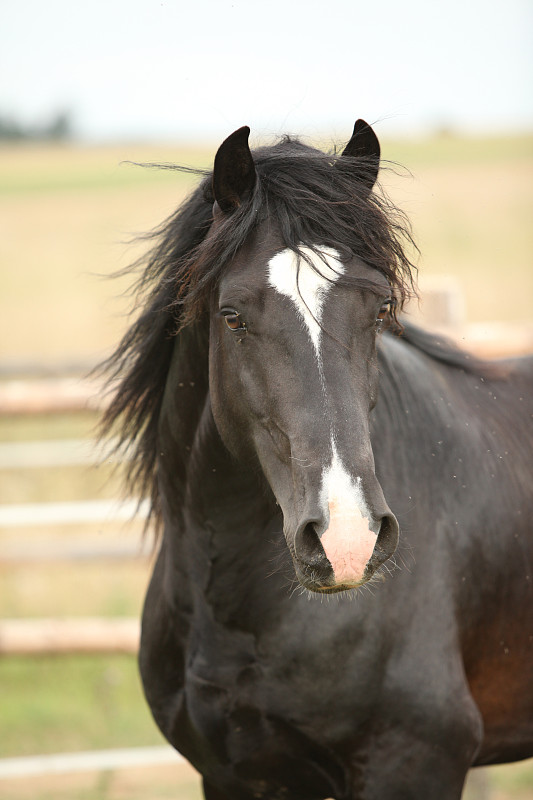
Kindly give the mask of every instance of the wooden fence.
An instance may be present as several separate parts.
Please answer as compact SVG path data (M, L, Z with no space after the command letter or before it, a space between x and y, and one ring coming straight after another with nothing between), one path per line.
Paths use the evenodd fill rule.
M0 654L49 652L135 650L138 639L138 624L132 620L123 621L91 619L85 620L5 620L0 623ZM465 325L462 298L454 281L444 278L425 293L421 309L414 301L408 310L412 317L423 324L429 320L435 328L483 357L499 357L533 351L533 325L512 326L507 324ZM28 415L101 410L106 400L102 383L96 379L86 380L71 374L65 377L13 378L0 380L0 415ZM136 512L142 517L147 514L147 504L133 501L121 504L112 501L95 499L76 502L50 502L0 506L0 528L15 528L87 524L132 519ZM135 538L121 538L120 542L91 536L82 541L46 540L28 543L22 539L4 543L0 550L0 565L58 561L86 561L92 559L124 559L147 558L152 554L149 545L135 534ZM34 442L0 443L0 470L91 464L102 458L102 453L88 440L53 440ZM127 451L121 458L129 458Z
M85 538L51 537L47 535L25 539L24 529L54 528L81 525L88 528L131 520L135 517L146 518L148 502L94 499L81 501L10 504L0 505L0 530L20 530L22 535L0 540L0 567L61 562L84 562L98 560L147 560L154 552L149 540L139 536L138 526L130 533L115 537L88 534ZM137 652L139 639L139 619L90 618L64 619L0 619L0 656L60 653L80 653ZM96 408L97 402L90 400L95 387L79 385L75 393L71 389L73 379L46 380L46 394L42 390L42 380L37 381L39 390L35 391L31 380L0 383L0 411L10 415L19 411L24 414L58 413ZM31 468L67 467L100 463L105 454L89 440L72 439L25 442L0 442L0 470L23 470ZM130 456L125 451L120 459L126 459Z
M82 752L8 758L0 759L0 780L7 780L17 778L33 778L51 775L67 775L86 772L100 772L106 770L130 769L140 767L183 763L184 759L169 745L141 747Z

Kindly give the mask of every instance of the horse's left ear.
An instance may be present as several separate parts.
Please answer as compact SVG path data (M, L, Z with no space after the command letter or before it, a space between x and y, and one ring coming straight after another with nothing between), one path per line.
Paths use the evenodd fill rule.
M247 125L233 132L220 146L215 157L212 182L213 194L218 205L223 212L231 212L241 205L242 200L252 191L256 178L256 172L248 141L250 129Z
M352 136L345 148L341 157L349 157L365 159L365 168L361 176L361 180L367 185L370 191L374 185L378 175L380 158L380 146L379 141L371 126L362 119L358 119L355 124Z

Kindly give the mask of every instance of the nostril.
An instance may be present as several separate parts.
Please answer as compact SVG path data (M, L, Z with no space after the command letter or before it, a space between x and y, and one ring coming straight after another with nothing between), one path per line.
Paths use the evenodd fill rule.
M391 556L396 549L399 537L399 527L396 518L393 514L388 514L382 517L375 550L379 553L379 560L382 562Z
M298 533L296 539L296 548L297 554L302 560L307 561L313 556L319 541L314 522L308 522Z
M320 541L317 530L320 524L318 520L309 522L300 528L295 537L295 552L297 560L306 567L313 567L311 568L323 567L327 561L325 553Z

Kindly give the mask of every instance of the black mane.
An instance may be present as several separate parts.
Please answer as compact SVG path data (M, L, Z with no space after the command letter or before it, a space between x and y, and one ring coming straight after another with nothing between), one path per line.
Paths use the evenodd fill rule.
M298 251L301 246L315 248L321 245L333 246L345 257L356 255L387 278L395 294L398 310L413 289L414 268L405 249L414 245L406 218L383 193L369 192L364 179L369 166L364 159L326 154L292 139L286 138L274 146L260 148L253 153L258 178L252 196L208 236L212 220L211 172L172 165L148 165L196 173L203 178L198 187L173 215L146 237L155 244L146 257L132 266L131 272L137 274L135 307L141 311L116 350L101 368L107 375L113 396L102 423L102 434L118 433L120 447L133 444L134 453L129 472L129 489L151 496L153 516L159 517L159 497L157 483L157 426L176 335L205 319L207 301L227 265L254 230L269 218L275 221L285 247ZM427 342L409 333L405 339L426 352L432 351ZM453 362L451 352L445 357L434 349L436 358Z

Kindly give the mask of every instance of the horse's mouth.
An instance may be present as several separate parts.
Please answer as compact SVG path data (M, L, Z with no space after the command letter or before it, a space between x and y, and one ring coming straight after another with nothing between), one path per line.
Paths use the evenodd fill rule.
M293 563L297 580L302 587L311 592L322 595L327 594L333 594L355 590L364 584L372 578L374 570L368 565L369 569L367 569L361 578L356 580L336 580L334 572L328 560L324 558L318 569L316 565L311 565L303 563L297 558L293 557Z
M357 583L351 584L337 584L331 587L325 587L319 588L314 590L316 594L326 595L343 593L351 591L355 591L366 583L366 580L362 580Z
M372 579L374 572L373 570L366 571L362 578L356 581L342 582L335 582L333 571L331 569L331 578L327 579L318 579L316 575L308 574L303 570L297 567L296 570L296 576L301 586L307 590L317 594L334 594L356 590Z

